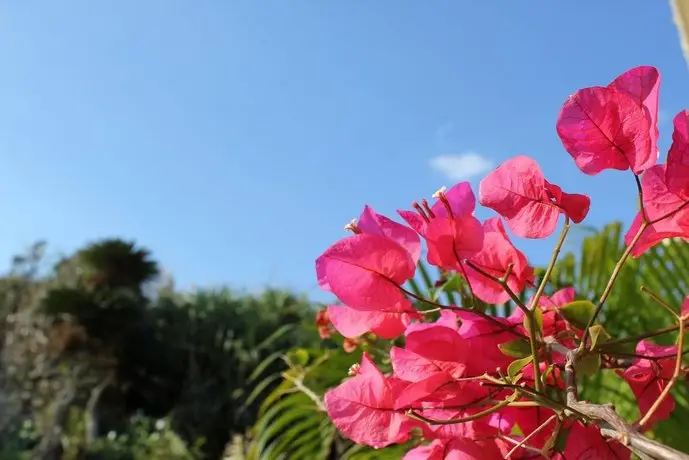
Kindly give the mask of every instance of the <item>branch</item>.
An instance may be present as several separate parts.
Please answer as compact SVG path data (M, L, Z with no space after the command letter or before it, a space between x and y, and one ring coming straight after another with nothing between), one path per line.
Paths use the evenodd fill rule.
M532 310L538 306L541 297L549 280L566 237L570 228L570 220L566 216L564 226L552 254L551 259L547 267L543 278L531 302L530 309Z
M297 389L303 393L313 401L316 405L319 411L326 412L325 407L319 396L314 393L310 388L306 387L300 379L293 377L286 372L283 373L283 378L291 382Z
M502 323L494 317L476 309L465 308L454 305L447 305L432 301L419 296L403 287L398 285L399 289L405 294L418 301L435 307L434 309L422 311L420 313L428 313L439 309L443 310L460 311L475 314L492 323L501 329L514 335L520 338L526 338L524 335L517 331L514 327L506 325Z
M595 423L600 429L603 436L619 441L640 457L662 460L689 460L689 456L668 446L647 438L619 416L611 404L594 404L578 401L576 390L575 364L582 349L568 351L565 369L565 378L567 389L567 406L584 415Z
M465 417L442 420L430 419L412 410L407 410L406 415L411 418L431 425L447 425L464 423L479 419L498 411L514 402L519 397L519 391L516 391L504 400L487 409Z

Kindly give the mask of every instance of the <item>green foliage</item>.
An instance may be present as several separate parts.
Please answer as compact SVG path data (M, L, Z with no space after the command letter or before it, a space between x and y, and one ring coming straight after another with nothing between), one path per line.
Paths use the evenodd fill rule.
M275 289L252 295L221 289L182 294L169 288L156 294L153 284L160 270L146 249L121 240L106 240L89 245L61 261L52 270L39 270L44 247L40 244L24 256L17 258L9 276L0 279L0 309L3 313L0 332L0 344L6 345L0 378L11 372L12 387L4 388L8 401L19 403L0 409L0 460L5 456L16 459L28 452L33 456L40 450L44 458L143 459L218 459L233 436L241 436L254 423L262 399L279 384L280 372L287 367L280 357L289 348L315 343L314 308L305 298ZM14 427L23 420L36 420L38 439L24 436ZM165 418L169 422L164 431L152 428L153 419Z
M63 455L63 460L195 460L202 458L198 444L189 448L184 442L171 428L168 420L162 419L158 420L137 416L133 417L122 433L110 432L84 449L79 435L83 432L83 420L75 410L67 437L66 449Z
M340 459L363 460L399 458L410 446L396 446L376 450L354 444L339 435L323 410L321 398L326 390L338 384L351 366L361 360L360 353L347 354L339 350L305 349L296 349L284 357L290 368L283 373L283 381L264 401L260 409L259 420L252 431L252 438L245 455L246 460L263 460L299 459L319 460ZM375 353L371 346L368 351Z

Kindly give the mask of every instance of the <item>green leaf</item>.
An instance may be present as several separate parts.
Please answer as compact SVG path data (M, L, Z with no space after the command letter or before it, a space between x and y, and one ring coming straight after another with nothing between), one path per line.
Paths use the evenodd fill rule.
M308 364L309 358L309 352L305 349L302 348L295 350L291 353L294 358L295 363L301 366L305 366Z
M534 359L532 356L527 356L527 357L515 360L508 366L507 371L508 376L513 380L519 372Z
M600 354L596 353L591 353L586 355L577 362L575 367L577 372L583 375L587 375L588 376L596 374L600 370L601 364L601 359Z
M448 292L461 292L461 279L458 275L454 274L446 281L442 287L443 291Z
M604 328L600 325L593 325L589 330L590 335L591 339L591 344L590 349L594 350L596 346L599 342L603 343L611 339L611 337Z
M543 327L543 311L539 308L535 308L533 312L536 321L538 334L542 331ZM528 313L524 315L523 324L527 331L531 332L531 327Z
M498 345L498 347L504 355L516 358L522 358L531 355L530 343L523 339L516 339L511 341L504 343Z
M580 329L584 329L586 327L593 316L596 307L590 300L579 300L564 305L558 309L559 311L568 322Z
M565 450L567 441L569 435L570 429L562 429L558 435L554 445L555 450L559 452L563 452Z

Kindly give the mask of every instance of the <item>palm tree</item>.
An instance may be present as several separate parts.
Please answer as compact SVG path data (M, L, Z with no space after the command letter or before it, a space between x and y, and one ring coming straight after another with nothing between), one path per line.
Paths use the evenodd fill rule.
M57 267L58 278L64 281L48 292L41 304L42 311L53 320L51 344L59 362L74 364L80 368L81 391L87 391L84 404L85 422L85 445L92 443L100 433L99 422L102 416L99 412L102 398L106 391L123 383L119 377L124 364L121 357L124 350L145 318L149 301L143 294L145 285L156 277L159 271L148 250L119 239L108 239L88 245L71 257L60 262ZM63 400L62 405L69 407L80 395L80 391L74 391L71 400Z

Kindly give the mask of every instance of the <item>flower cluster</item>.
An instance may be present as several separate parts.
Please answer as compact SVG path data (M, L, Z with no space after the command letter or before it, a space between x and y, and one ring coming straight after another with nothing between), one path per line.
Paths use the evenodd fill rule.
M475 216L476 196L466 181L436 193L432 204L425 200L413 204L414 209L397 211L407 225L388 219L366 205L359 219L345 227L353 234L335 243L315 261L319 285L341 301L319 314L318 326L324 338L334 329L351 341L367 337L398 339L389 350L390 376L383 373L366 352L341 385L327 392L324 402L329 418L348 439L377 448L412 440L419 441L404 457L408 460L528 458L619 459L631 456L624 444L601 433L596 418L577 410L576 373L594 372L604 367L616 369L637 397L642 418L635 427L641 431L668 417L675 407L668 390L686 369L681 366L681 346L662 347L645 340L639 340L634 357L622 359L606 346L615 342L595 321L616 279L614 274L597 303L578 299L572 287L546 294L548 278L571 223L584 221L591 203L587 195L566 192L547 180L535 160L521 154L501 164L479 183L477 202L499 214L481 223ZM618 266L630 256L637 256L667 237L689 238L689 111L680 112L674 119L673 142L665 164L657 164L659 72L653 67L637 67L622 74L608 85L581 89L566 100L557 122L557 133L581 172L593 176L607 169L630 170L638 184L640 209L625 239L628 248ZM404 287L414 276L424 245L427 261L449 277L457 277L469 289L461 305L445 305L420 297ZM514 246L504 227L521 238L544 238L556 232L561 215L565 222L552 262L538 286L526 256ZM516 308L508 318L487 314L475 300L492 305L511 301ZM674 314L682 332L689 308Z

